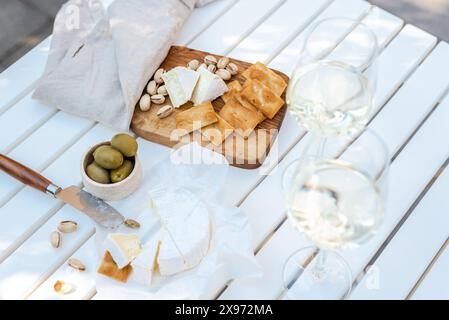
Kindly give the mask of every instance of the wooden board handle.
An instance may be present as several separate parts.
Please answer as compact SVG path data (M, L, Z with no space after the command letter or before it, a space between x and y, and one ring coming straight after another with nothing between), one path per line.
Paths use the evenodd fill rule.
M38 173L23 165L1 154L0 155L0 169L9 175L27 185L45 193L47 193L50 185L53 185L51 181L42 176Z

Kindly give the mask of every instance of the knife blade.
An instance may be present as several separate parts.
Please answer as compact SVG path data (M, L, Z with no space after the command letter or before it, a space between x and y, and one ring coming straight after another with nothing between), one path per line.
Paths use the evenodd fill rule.
M57 198L77 209L85 214L101 225L107 228L115 228L124 223L125 219L118 211L101 199L96 197L89 193L75 186L72 186L61 190L56 193L56 198Z
M125 218L116 210L111 206L102 200L79 188L80 187L73 186L63 189L56 185L46 178L29 168L1 154L0 155L0 169L9 175L27 185L63 201L87 215L100 225L107 228L116 228L124 222Z

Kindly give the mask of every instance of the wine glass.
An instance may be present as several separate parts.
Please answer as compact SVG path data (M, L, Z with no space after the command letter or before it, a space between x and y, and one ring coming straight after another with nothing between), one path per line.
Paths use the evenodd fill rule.
M309 247L297 251L290 256L285 265L283 274L286 291L286 298L318 298L322 299L340 297L344 298L349 294L352 283L351 271L344 259L333 249L349 248L356 247L365 242L374 235L382 220L386 200L387 180L390 157L385 143L379 136L369 129L364 129L359 137L354 142L352 136L344 136L328 137L324 146L317 137L312 138L305 149L301 158L288 166L283 176L282 185L288 209L288 219L296 229L308 238L317 247Z
M287 92L287 104L290 112L293 116L306 130L323 137L339 135L352 134L363 129L372 114L373 94L376 86L378 46L376 35L364 24L357 20L337 17L321 20L310 27L303 41L298 63L291 77Z

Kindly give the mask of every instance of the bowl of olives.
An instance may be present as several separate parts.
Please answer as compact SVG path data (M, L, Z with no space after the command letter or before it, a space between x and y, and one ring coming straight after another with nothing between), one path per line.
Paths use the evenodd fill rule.
M142 179L142 169L137 154L138 146L135 138L125 133L121 133L114 136L110 141L102 142L90 148L83 157L81 163L82 180L87 191L97 197L109 201L119 200L127 197L137 189Z

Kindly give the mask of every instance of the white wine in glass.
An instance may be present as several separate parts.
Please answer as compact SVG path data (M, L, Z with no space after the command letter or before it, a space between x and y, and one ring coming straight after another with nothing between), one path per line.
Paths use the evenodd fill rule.
M356 247L370 239L376 232L382 220L385 209L388 171L390 159L386 145L382 138L369 129L364 129L359 137L343 136L328 137L323 145L322 137L313 137L305 147L302 156L287 167L283 176L282 185L286 200L288 219L295 229L308 238L313 246L301 249L292 254L286 263L284 269L285 297L292 299L306 299L310 298L327 299L344 298L349 294L352 283L352 274L346 262L335 250Z
M319 247L328 249L353 247L362 243L371 236L378 224L384 208L382 196L377 186L370 177L350 164L339 160L330 160L305 165L296 178L296 183L291 186L288 196L289 217L295 226Z
M325 138L329 136L352 134L363 129L373 113L373 97L377 80L377 72L376 59L378 55L378 44L376 36L368 27L359 21L345 18L336 17L319 21L309 28L302 44L302 48L299 53L298 62L292 74L287 91L287 103L290 112L298 123L308 131Z
M290 112L297 122L301 123L306 130L322 136L331 136L355 133L363 129L372 114L372 91L365 75L357 70L346 64L339 62L323 60L309 64L296 70L293 75L287 99Z

